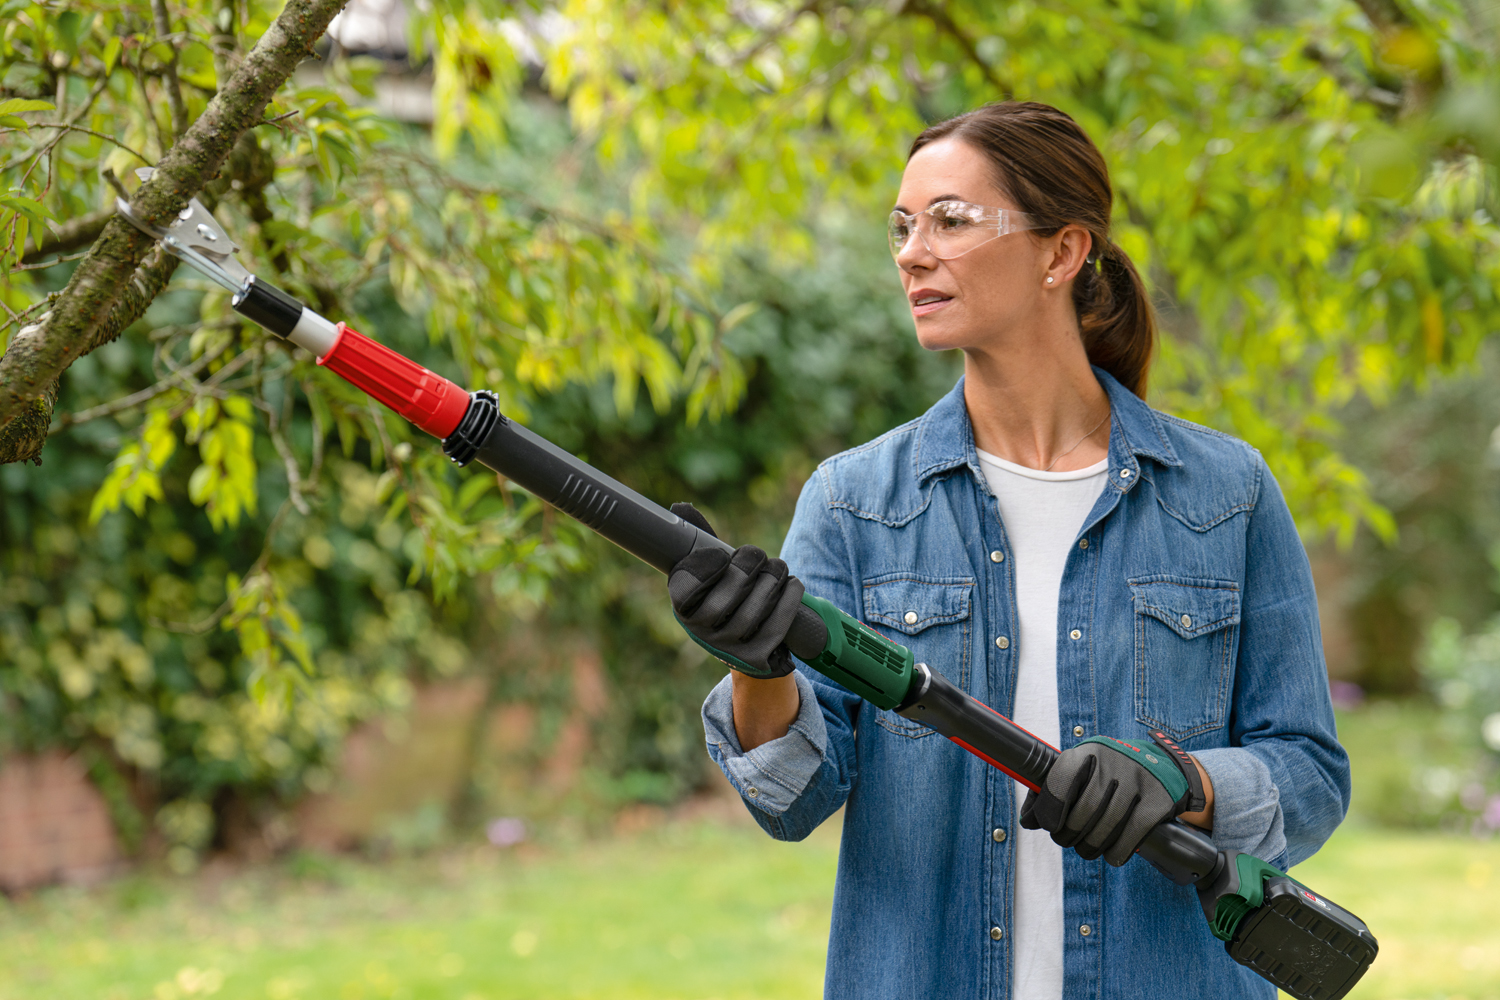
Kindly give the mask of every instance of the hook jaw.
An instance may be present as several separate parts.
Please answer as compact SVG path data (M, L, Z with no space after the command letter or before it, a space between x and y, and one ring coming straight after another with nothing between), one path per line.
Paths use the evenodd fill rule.
M244 288L252 276L236 256L239 248L228 236L211 213L194 197L175 220L165 228L149 224L133 213L129 201L116 197L116 211L127 221L147 235L161 242L166 250L230 291L237 292ZM143 167L135 171L142 181L149 179L154 168Z

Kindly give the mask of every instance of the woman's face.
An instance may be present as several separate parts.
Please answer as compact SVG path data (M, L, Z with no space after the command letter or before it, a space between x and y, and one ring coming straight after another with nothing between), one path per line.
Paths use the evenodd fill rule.
M1051 268L1055 262L1057 237L1035 241L1023 232L997 237L952 260L937 259L915 235L896 257L920 345L929 350L996 348L1013 331L1037 328L1047 294L1060 291L1065 277ZM968 143L950 136L923 147L910 159L905 170L896 207L900 212L917 213L942 200L960 200L983 206L1019 211L1018 206L1000 191L993 180L993 167L985 155ZM1045 283L1050 272L1055 282Z

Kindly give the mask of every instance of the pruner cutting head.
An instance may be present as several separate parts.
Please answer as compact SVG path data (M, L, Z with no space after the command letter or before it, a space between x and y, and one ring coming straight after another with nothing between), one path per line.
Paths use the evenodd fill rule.
M136 216L125 199L116 197L117 212L138 229L160 242L166 250L232 292L239 292L252 276L236 257L239 248L227 235L207 209L194 197L179 214L178 218L165 228L154 226ZM135 172L142 181L149 179L154 168L142 167Z

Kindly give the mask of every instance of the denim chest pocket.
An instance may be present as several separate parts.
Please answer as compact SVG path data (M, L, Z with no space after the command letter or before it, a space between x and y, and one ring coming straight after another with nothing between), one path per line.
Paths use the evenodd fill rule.
M1236 583L1156 574L1127 580L1132 594L1135 623L1135 693L1137 722L1160 730L1181 741L1224 726L1227 717L1242 598Z
M938 577L896 572L866 579L863 586L864 615L866 622L912 650L916 661L927 663L964 689L968 689L972 619L971 611L973 579L963 577ZM918 738L934 734L932 729L888 711L878 710L876 720L881 727L899 736Z

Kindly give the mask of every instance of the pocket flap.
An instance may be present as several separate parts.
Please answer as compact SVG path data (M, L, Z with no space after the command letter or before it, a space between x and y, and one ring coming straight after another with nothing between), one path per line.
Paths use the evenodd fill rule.
M1152 616L1167 625L1185 639L1191 639L1240 622L1241 596L1237 584L1224 581L1163 576L1150 576L1126 580L1132 592L1135 613Z
M932 626L967 619L970 614L972 580L964 578L928 578L909 574L868 579L864 585L864 605L866 620L912 636Z

